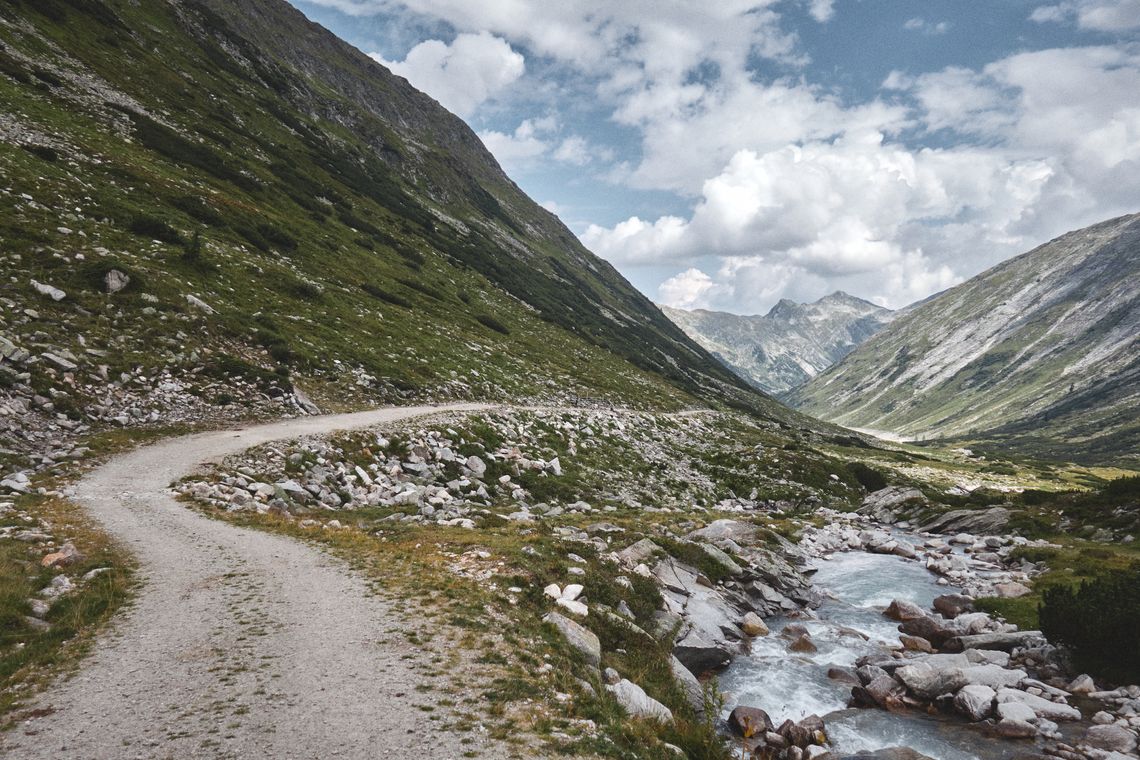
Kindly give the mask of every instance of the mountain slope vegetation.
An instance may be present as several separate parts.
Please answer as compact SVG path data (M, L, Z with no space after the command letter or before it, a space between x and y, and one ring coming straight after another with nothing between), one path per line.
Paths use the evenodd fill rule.
M993 268L917 307L850 354L846 359L791 395L792 403L803 410L841 424L911 435L982 438L1036 454L1084 462L1136 460L1140 446L1140 304L1140 215L1130 215L1072 232Z
M853 296L838 291L811 303L803 305L784 298L765 315L744 316L705 310L685 310L662 306L662 311L700 345L707 349L752 385L770 394L781 394L797 388L840 359L895 318L894 312Z
M616 402L674 408L703 400L742 406L803 425L812 424L753 391L683 334L610 266L587 251L559 221L518 190L463 121L281 0L141 0L19 0L0 6L0 171L0 261L6 276L1 326L10 346L32 354L32 379L46 367L34 357L47 350L84 369L103 365L105 378L144 368L293 377L339 405L417 398L600 397Z

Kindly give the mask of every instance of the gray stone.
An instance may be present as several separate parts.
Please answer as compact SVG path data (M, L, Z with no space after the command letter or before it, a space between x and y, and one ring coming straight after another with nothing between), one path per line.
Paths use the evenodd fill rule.
M998 689L997 700L999 705L1014 702L1020 702L1027 706L1039 717L1060 721L1080 720L1082 716L1079 710L1066 704L1052 702L1046 699L1017 690L1008 688Z
M111 294L117 293L125 288L129 285L131 278L125 273L117 269L112 269L107 271L104 277L104 285L107 292Z
M1094 725L1087 730L1084 739L1084 743L1097 749L1125 753L1132 753L1137 747L1137 738L1135 733L1119 725L1113 724L1106 725Z
M1045 642L1043 634L1039 631L1016 631L1001 633L987 633L954 637L945 642L944 649L953 652L960 652L967 649L991 649L1009 652L1016 648L1031 647Z
M1008 523L1012 514L1010 510L1003 507L994 507L984 510L955 510L945 513L919 528L919 532L954 534L969 532L984 534L990 534L1000 532Z
M185 298L190 308L204 314L213 314L217 312L208 304L199 298L191 294L187 294Z
M33 279L30 282L31 287L38 293L57 302L63 300L66 296L66 292L49 284L39 282Z
M600 666L601 650L600 641L594 633L577 623L556 612L550 612L543 618L544 622L552 624L564 637L570 645L584 656L588 664L596 668Z
M613 695L620 706L632 717L642 718L667 723L673 720L672 712L660 702L649 696L641 687L626 679L605 687Z
M945 694L953 694L969 683L961 668L953 667L937 668L924 661L899 668L896 672L897 678L916 696L922 699L931 700Z
M671 671L674 679L680 687L685 696L686 700L698 718L703 718L706 710L704 689L700 682L690 670L675 656L670 656L670 663Z
M980 721L986 719L993 712L993 702L997 692L988 686L977 684L968 684L961 689L955 697L954 704L957 710L974 721Z
M655 554L662 552L661 548L649 539L642 539L620 551L615 553L620 562L628 566L632 567L643 563Z

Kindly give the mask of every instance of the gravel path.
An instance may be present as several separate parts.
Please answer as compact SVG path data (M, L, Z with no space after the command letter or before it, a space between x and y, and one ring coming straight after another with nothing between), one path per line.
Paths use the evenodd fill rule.
M99 641L79 672L42 695L32 706L48 714L22 723L0 739L0 756L14 758L118 759L123 758L457 758L472 750L500 753L477 736L438 730L413 703L433 701L430 694L417 694L416 685L436 683L419 668L430 656L390 630L401 623L388 604L369 591L367 582L343 563L302 542L209 519L181 505L167 492L168 485L199 467L252 446L274 440L387 423L436 412L482 410L482 404L400 408L302 419L171 439L115 458L79 481L74 498L138 557L143 582L135 602Z

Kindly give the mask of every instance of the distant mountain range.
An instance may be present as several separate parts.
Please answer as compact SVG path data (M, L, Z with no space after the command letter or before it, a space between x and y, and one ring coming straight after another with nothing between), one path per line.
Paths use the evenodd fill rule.
M803 305L784 298L765 315L744 316L705 310L683 310L661 305L662 311L688 335L754 386L774 395L780 395L799 387L838 361L893 320L897 313L837 290L813 303Z
M1140 216L1136 214L1107 221L1065 235L995 267L913 308L839 362L787 397L793 405L812 414L848 426L911 435L973 437L1013 446L1023 451L1077 461L1123 461L1135 464L1140 456Z

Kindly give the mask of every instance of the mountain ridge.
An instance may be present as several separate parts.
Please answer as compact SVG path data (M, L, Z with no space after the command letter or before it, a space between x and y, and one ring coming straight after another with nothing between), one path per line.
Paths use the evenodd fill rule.
M1140 270L1140 213L1112 219L1068 233L998 265L916 307L829 370L788 397L798 408L845 425L911 435L984 438L1044 455L1102 461L1135 458L1140 432L1132 417L1140 397L1140 295L1135 284Z
M684 310L661 306L663 312L697 342L755 387L777 396L789 392L837 361L858 344L872 335L892 319L894 312L842 291L836 291L808 304L800 304L783 298L762 315L738 315L701 309Z
M31 362L31 380L47 389L55 379L39 353L73 356L80 377L104 363L111 378L126 372L240 374L263 387L303 382L322 400L353 407L418 398L578 398L673 408L699 403L738 405L793 427L823 429L817 423L758 394L688 338L609 264L589 252L559 220L520 191L464 122L404 80L279 0L98 2L85 0L21 0L0 7L0 94L13 109L0 119L0 163L9 179L0 222L1 261L18 283L5 306L5 339ZM73 394L77 414L99 391L96 379ZM65 294L57 303L32 290L32 280ZM112 270L131 284L110 292L106 278Z

